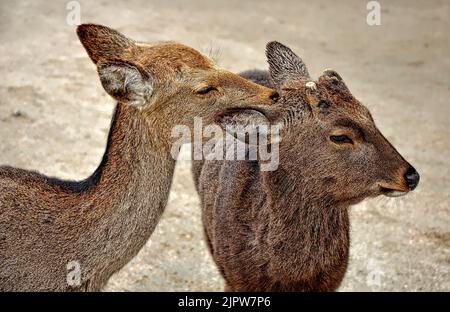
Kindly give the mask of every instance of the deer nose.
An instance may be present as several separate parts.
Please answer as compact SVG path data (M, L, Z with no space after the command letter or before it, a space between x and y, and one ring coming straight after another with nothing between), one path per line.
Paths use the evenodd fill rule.
M407 183L407 184L411 191L415 189L417 186L419 182L420 178L420 176L416 170L412 167L410 167L405 174L404 177Z

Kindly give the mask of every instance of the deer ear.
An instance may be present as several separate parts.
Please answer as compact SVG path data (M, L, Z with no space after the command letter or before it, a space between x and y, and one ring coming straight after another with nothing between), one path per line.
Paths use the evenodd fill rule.
M334 79L338 81L343 81L342 77L334 70L332 69L328 68L324 70L322 76L328 79Z
M123 59L125 54L135 46L135 42L115 30L101 25L89 24L83 24L77 27L77 34L81 43L83 45L92 61L96 64L101 60Z
M306 66L300 57L297 56L291 49L284 45L276 41L272 41L267 44L266 49L266 55L269 65L269 70L271 77L275 84L275 85L279 87L289 80L309 78L309 74Z
M138 66L136 65L119 61L102 63L98 65L98 72L102 84L107 93L120 102L142 107L149 101L153 91L153 82L150 75Z
M134 41L114 30L104 26L92 24L83 24L77 27L77 34L92 61L96 64L101 82L105 90L114 98L118 101L137 106L142 106L146 104L152 93L153 89L152 77L143 69L138 65L127 61L132 51L136 46Z
M228 126L233 127L242 127L242 128L250 126L253 127L264 124L267 125L270 123L264 114L256 110L249 108L243 108L241 109L237 108L234 109L229 109L221 113L216 116L216 121L220 126L224 128Z
M253 145L257 145L257 136L265 134L267 139L269 130L270 123L267 117L261 112L251 109L245 108L247 109L230 109L220 114L216 118L216 123L220 125L225 131L248 144Z
M342 78L335 70L329 69L325 69L319 79L320 82L326 82L330 89L331 88L336 91L341 91L350 92L348 88Z

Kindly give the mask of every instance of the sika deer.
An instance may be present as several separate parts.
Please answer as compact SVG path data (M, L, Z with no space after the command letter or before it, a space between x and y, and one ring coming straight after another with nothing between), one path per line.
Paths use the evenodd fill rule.
M332 291L338 288L347 268L349 245L349 228L348 207L366 198L380 195L395 196L402 195L414 189L419 181L419 174L403 158L377 129L369 112L350 92L339 75L331 70L326 70L317 82L311 82L306 68L301 59L288 48L276 42L267 45L267 53L270 74L259 71L247 72L243 76L268 86L275 85L282 96L278 104L272 108L283 110L282 118L277 121L285 125L281 135L279 168L274 171L261 171L259 161L199 161L194 163L193 172L202 203L203 219L207 241L214 259L226 282L226 289L236 291ZM248 115L237 112L219 122L226 127L228 120L248 122Z
M183 124L192 127L194 117L199 116L210 122L223 110L254 107L262 110L273 102L273 91L219 68L210 60L192 48L176 43L164 43L153 45L138 43L109 28L96 25L81 25L76 31L88 54L97 67L100 79L104 88L118 103L113 117L105 154L97 170L87 179L79 182L63 181L36 173L9 167L0 167L0 291L85 291L100 290L112 274L118 270L134 257L152 233L166 205L175 164L170 152L172 142L171 130L174 125ZM79 285L67 285L67 264L72 261L78 261L81 271L81 280Z

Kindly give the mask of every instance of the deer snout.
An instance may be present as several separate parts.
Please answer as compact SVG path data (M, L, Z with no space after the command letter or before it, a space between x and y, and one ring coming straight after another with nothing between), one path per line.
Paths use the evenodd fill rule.
M410 166L406 172L404 176L406 183L412 192L417 186L420 180L420 176L419 174L414 167Z
M381 194L385 195L389 197L396 197L405 195L416 188L418 184L420 179L420 175L418 173L415 168L408 164L406 171L401 170L402 173L399 174L397 179L389 179L388 182L383 182L378 184Z

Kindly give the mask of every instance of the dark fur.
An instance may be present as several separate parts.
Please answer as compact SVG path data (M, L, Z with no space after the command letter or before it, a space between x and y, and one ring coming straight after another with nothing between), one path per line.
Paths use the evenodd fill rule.
M274 84L282 96L279 105L273 108L283 112L279 121L284 125L280 147L280 163L277 171L261 171L259 161L195 161L193 168L194 177L202 204L203 220L207 241L214 260L226 281L226 289L236 291L332 291L338 288L346 271L349 252L349 206L366 198L397 191L406 193L410 190L406 184L404 174L411 167L378 131L367 109L353 97L338 74L333 71L326 71L317 82L317 90L310 90L304 86L309 79L306 68L291 50L278 43L269 43L267 51L270 67L270 75L261 71L245 72L243 76L264 85ZM338 145L329 139L334 132L345 133L353 138L354 144Z

